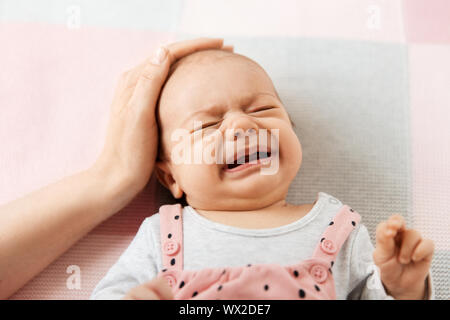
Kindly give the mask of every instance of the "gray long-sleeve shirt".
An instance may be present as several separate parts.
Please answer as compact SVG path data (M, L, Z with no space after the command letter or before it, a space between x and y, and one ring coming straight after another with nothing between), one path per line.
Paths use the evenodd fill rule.
M267 229L244 229L213 222L200 215L190 206L183 207L183 235L184 269L195 270L205 268L240 266L250 264L277 263L283 265L293 264L311 257L320 237L343 204L333 196L319 191L317 201L309 213L295 222L279 227ZM154 278L162 268L159 212L144 220L131 244L97 285L90 298L95 299L121 299L130 289ZM360 223L352 232L342 246L333 267L333 276L335 283L337 299L392 299L384 290L376 267L373 262L372 255L374 248L371 242L367 228ZM429 298L433 294L429 290Z

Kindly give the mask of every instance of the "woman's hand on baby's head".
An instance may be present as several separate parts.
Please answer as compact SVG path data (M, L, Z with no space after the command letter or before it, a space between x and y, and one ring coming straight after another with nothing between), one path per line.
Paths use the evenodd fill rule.
M123 298L123 300L173 300L174 298L171 290L165 279L160 277L158 277L148 282L138 286L130 290Z
M379 224L376 231L376 246L373 256L375 264L379 267L382 281L388 292L396 299L422 299L425 295L426 286L425 281L428 275L434 250L434 244L432 240L428 239L423 239L420 233L413 229L406 228L406 223L402 216L398 215L393 215L386 221Z
M140 191L144 188L152 173L158 150L158 132L155 111L161 89L167 77L171 65L179 59L194 52L209 49L221 49L229 51L234 49L230 46L223 46L223 39L201 38L197 39L177 42L161 47L148 59L136 67L122 74L117 87L112 104L105 145L99 157L91 169L98 177L105 180L105 185L114 189L115 194L123 198L123 205L127 204Z

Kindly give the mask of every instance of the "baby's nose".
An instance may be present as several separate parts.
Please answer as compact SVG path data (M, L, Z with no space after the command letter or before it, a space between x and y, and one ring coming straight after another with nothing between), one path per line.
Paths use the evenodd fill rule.
M244 114L236 114L225 120L227 121L226 130L226 140L235 140L242 137L257 134L258 132L258 125L251 119Z
M242 131L244 130L239 130L239 127L234 133L234 138L236 139L241 138L245 135L249 135L256 134L257 130L254 128L250 128L246 130L246 132Z
M226 140L231 141L236 141L240 139L244 139L247 137L257 136L258 132L258 130L259 129L251 127L253 128L246 128L248 129L240 128L228 128L225 133L226 139Z

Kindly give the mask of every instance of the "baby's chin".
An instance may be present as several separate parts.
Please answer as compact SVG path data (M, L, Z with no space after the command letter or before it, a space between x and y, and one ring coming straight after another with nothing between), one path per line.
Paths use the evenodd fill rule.
M268 188L264 187L251 190L242 190L241 192L237 192L234 190L225 190L221 196L210 203L205 204L202 206L204 210L219 211L243 211L256 210L264 208L274 204L275 203L285 199L287 195L287 190L279 189Z
M228 198L230 202L254 203L258 205L262 204L262 202L271 202L270 198L278 198L282 195L286 195L290 183L290 179L283 179L283 175L262 175L258 173L254 173L253 175L248 175L245 177L238 179L224 179L220 187L222 196Z
M231 172L223 172L221 179L221 184L226 187L230 187L233 191L239 193L246 192L258 192L258 189L266 190L279 184L281 177L281 173L268 174L264 174L261 168L255 167L248 167L250 168L245 168L241 171Z
M192 188L193 192L187 192L190 196L186 197L188 204L195 208L214 211L219 210L228 211L261 209L286 198L291 179L287 179L287 177L280 172L273 175L262 175L258 171L251 173L249 172L245 175L240 177L224 178L218 181L214 179L210 180L205 178L202 184Z

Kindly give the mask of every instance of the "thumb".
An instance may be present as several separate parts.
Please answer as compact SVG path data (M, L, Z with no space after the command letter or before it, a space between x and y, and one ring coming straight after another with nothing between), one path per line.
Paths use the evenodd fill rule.
M166 79L170 66L170 60L168 57L169 52L167 48L160 46L151 58L147 59L141 72L134 90L129 102L132 107L139 112L149 112L154 117L154 109L163 84Z
M169 71L170 65L177 60L182 58L197 51L212 49L220 49L223 45L223 39L219 38L199 38L197 39L182 41L170 44L160 47L146 63L142 71L135 87L131 98L129 102L131 106L144 114L148 113L148 116L154 116L154 110L162 87L167 77ZM230 50L229 45L224 50Z

